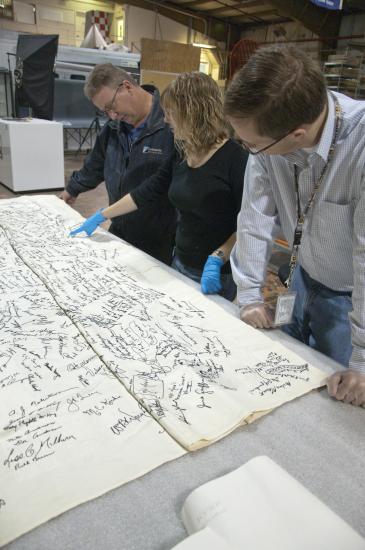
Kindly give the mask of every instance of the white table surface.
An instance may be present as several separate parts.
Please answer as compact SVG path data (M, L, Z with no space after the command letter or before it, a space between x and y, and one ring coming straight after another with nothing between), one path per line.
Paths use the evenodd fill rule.
M205 482L229 472L256 456L264 454L273 459L365 537L365 410L335 401L328 396L326 389L311 393L284 405L249 425L238 429L227 437L210 446L163 465L142 477L107 493L101 497L72 509L3 547L9 550L168 550L187 536L180 517L183 502L191 491ZM277 330L265 332L269 337L281 342L315 366L331 372L340 368L335 362ZM238 314L238 307L219 297L211 297L234 315ZM105 239L116 238L107 233ZM197 284L182 277L191 285Z

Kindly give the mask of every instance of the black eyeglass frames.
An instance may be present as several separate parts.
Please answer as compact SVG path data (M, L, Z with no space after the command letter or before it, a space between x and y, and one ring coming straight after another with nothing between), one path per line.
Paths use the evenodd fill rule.
M264 147L257 150L254 148L249 147L243 140L239 140L239 141L243 148L251 154L256 155L263 152L268 149L272 147L281 141L294 131L295 130L290 130L290 131L286 133L286 134Z

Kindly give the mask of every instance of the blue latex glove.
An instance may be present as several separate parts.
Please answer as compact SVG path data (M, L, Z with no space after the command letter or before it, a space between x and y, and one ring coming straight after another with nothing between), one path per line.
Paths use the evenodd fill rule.
M107 219L102 213L102 210L100 210L88 218L78 227L70 232L68 236L74 236L79 233L84 232L89 236L95 231L97 227Z
M219 292L222 287L220 277L221 279L221 269L224 264L223 260L217 256L209 256L205 264L201 279L201 289L204 294L214 294Z

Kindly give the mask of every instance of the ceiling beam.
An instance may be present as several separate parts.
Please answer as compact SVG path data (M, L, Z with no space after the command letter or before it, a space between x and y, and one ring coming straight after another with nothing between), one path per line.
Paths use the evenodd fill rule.
M195 30L201 33L207 33L207 36L217 41L227 42L227 29L228 23L222 20L210 16L208 25L208 17L205 17L204 14L182 9L176 4L165 2L163 7L160 2L155 3L151 0L117 0L118 4L124 5L128 4L140 8L149 10L169 18ZM230 27L230 44L238 41L240 37L240 27L233 21L229 23Z
M236 15L234 16L227 16L227 20L230 24L231 23L235 22L235 24L240 25L238 26L249 28L254 25L252 23L248 18L243 15ZM282 24L283 20L276 12L276 19L275 16L267 19L262 19L262 21L259 25L265 26L271 25ZM289 20L284 20L287 21Z
M215 0L192 0L188 2L183 4L179 4L180 7L184 9L186 7L188 8L202 5L213 2ZM256 7L262 5L262 0L247 0L246 2L242 2L239 4L242 9L245 7L246 8ZM221 4L224 2L219 2L217 3ZM227 9L229 5L230 4L227 4Z
M256 18L260 18L268 14L272 15L273 14L278 14L278 11L275 9L266 10L262 11L246 12L242 9L241 4L238 4L234 6L229 6L211 10L206 10L206 13L210 16L220 16L224 17L225 12L232 11L236 13L246 17L255 16Z
M213 2L215 0L194 0L184 3L179 3L178 6L182 9L190 8L202 5Z
M209 13L213 14L213 12L218 15L219 14L223 13L225 11L234 9L241 10L246 10L244 9L255 7L259 5L262 5L262 2L257 2L257 0L254 0L252 3L251 1L249 6L247 2L241 3L243 2L239 2L233 5L228 5L209 11Z
M249 2L241 3L237 2L233 5L228 4L222 0L209 0L210 3L214 2L220 5L220 8L210 8L204 9L201 7L200 9L194 10L194 13L199 13L203 15L207 15L209 17L212 13L214 11L222 9L224 11L230 10L234 9L236 12L241 14L246 17L253 22L258 23L266 22L258 16L261 14L259 12L256 16L256 11L250 12L246 9L248 5L252 9L254 4L263 8L271 6L265 6L265 3L259 2L259 3L255 0ZM225 16L222 16L221 19L225 20ZM211 16L215 17L214 15ZM240 7L237 6L240 5Z
M241 31L247 31L258 28L262 27L264 28L270 25L280 25L294 21L288 18L283 18L281 17L277 19L273 20L262 20L262 22L254 23L251 21L245 20L247 21L241 22L237 21L237 18L233 17L233 18L227 17L226 21L231 24L233 22L241 28Z
M320 8L313 4L308 0L265 0L265 3L277 9L281 16L290 18L301 23L307 29L321 37L334 37L338 36L339 32L341 17L342 16L341 12Z

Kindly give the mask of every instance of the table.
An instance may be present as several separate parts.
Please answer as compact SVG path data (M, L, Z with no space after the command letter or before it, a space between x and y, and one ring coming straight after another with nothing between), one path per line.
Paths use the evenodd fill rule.
M334 401L324 389L306 395L283 406L251 424L236 431L215 444L166 464L138 479L120 487L94 500L72 509L5 546L5 550L168 550L187 536L179 515L184 501L193 489L214 478L229 472L256 456L264 454L272 458L360 533L365 536L365 410ZM339 369L338 364L278 331L266 332L271 338L279 341L316 366L330 372ZM219 297L210 298L236 316L238 308ZM184 278L191 286L197 284ZM108 234L108 238L117 238Z

